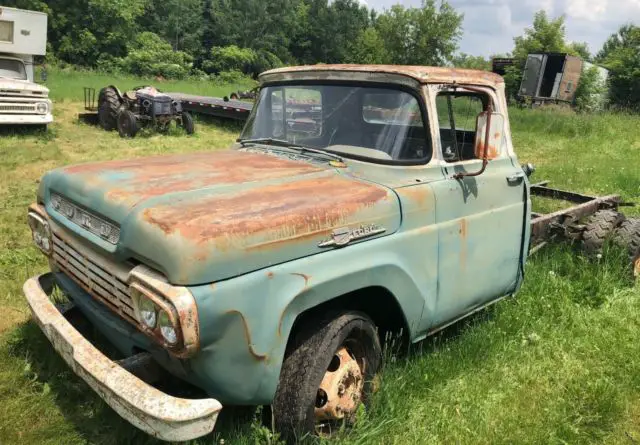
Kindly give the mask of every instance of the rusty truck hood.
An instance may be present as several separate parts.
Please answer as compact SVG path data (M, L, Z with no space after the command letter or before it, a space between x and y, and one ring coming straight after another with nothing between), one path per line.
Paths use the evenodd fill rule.
M220 152L189 154L87 164L55 170L44 177L42 190L49 214L77 235L95 241L91 234L67 219L51 207L50 198L53 193L119 227L120 235L111 252L107 248L105 253L123 261L132 258L148 263L165 274L172 283L183 285L209 283L335 248L322 242L331 241L334 230L346 228L370 235L354 242L394 233L400 225L400 211L396 195L391 189L350 177L348 169L333 169L325 162L308 162L259 153L230 150Z

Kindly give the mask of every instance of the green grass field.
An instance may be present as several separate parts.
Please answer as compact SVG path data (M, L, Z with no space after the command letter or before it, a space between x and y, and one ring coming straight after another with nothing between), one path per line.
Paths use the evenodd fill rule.
M525 285L516 298L503 301L492 308L412 348L408 356L389 354L382 377L383 385L374 398L372 409L360 416L354 429L340 433L333 443L342 444L501 444L572 444L595 443L631 444L640 442L640 285L633 286L624 272L623 254L612 248L601 260L587 260L568 245L546 247L529 260ZM28 277L47 270L45 258L33 247L26 223L26 207L34 200L38 178L50 168L83 161L135 157L149 154L219 149L229 146L241 129L235 124L199 123L196 136L188 137L177 131L165 136L147 134L130 141L77 122L75 116L82 108L82 87L108 85L108 77L88 74L50 73L49 82L55 101L56 122L47 133L3 132L0 142L0 444L157 443L117 416L59 359L37 327L31 321L20 287ZM621 193L625 199L640 204L640 117L607 114L590 116L514 109L510 112L514 142L521 161L536 163L535 181L549 179L556 187L598 194ZM252 421L252 411L227 409L215 433L194 443L202 444L239 444L274 443L268 431ZM183 81L160 88L221 95L242 86L218 87ZM124 88L144 82L135 78L116 82ZM638 215L640 207L626 212Z

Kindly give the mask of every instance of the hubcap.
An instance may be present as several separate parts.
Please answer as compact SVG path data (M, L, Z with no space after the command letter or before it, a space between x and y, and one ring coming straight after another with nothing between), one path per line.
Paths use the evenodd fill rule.
M355 413L361 401L364 379L362 371L358 362L349 352L346 347L341 347L333 357L318 390L315 405L315 415L317 420L340 420Z

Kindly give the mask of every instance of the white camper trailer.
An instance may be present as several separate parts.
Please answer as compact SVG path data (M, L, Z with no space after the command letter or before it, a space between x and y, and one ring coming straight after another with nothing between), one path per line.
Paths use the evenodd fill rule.
M36 124L45 126L53 121L52 110L52 104L48 97L49 91L46 87L35 83L33 60L34 56L41 56L46 54L47 28L47 15L43 13L0 6L0 124Z

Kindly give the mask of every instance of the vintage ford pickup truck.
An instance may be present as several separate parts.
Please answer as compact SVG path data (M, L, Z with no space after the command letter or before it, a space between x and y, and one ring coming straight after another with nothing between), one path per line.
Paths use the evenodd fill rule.
M514 294L522 283L527 254L554 234L565 234L598 250L606 235L623 226L637 273L640 269L640 226L616 212L621 200L616 196L597 198L529 184L530 166L520 166L512 145L502 77L486 72L424 67L321 65L274 70L262 74L257 102L237 144L230 150L68 166L45 174L28 216L35 244L49 257L51 272L27 281L24 290L35 319L60 355L115 411L139 428L163 440L185 440L209 434L223 405L271 405L276 427L287 438L311 432L328 433L337 425L351 420L359 406L369 400L381 360L381 335L399 330L413 343L500 299ZM49 297L55 287L127 358L114 362L84 338ZM188 400L164 393L142 379L144 369L154 363L205 391L211 398ZM531 212L532 193L574 201L577 206L545 216Z

